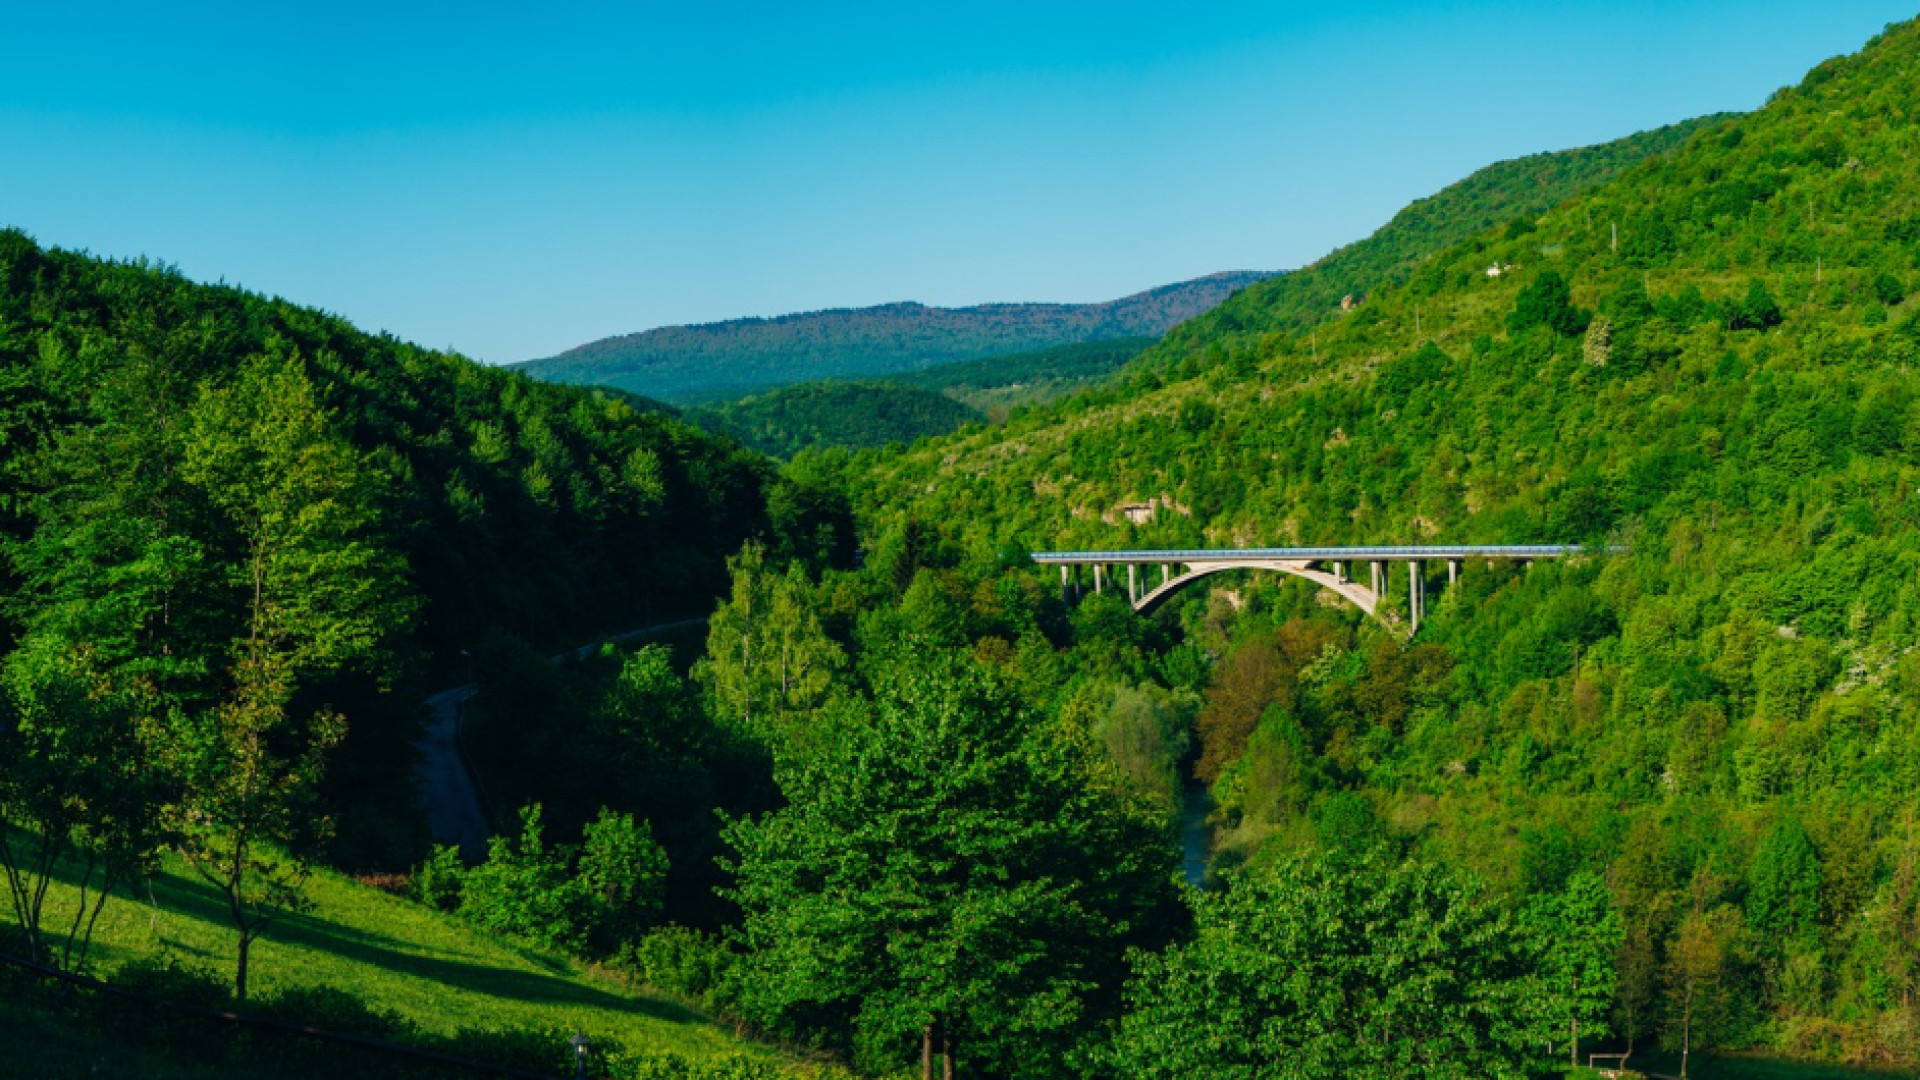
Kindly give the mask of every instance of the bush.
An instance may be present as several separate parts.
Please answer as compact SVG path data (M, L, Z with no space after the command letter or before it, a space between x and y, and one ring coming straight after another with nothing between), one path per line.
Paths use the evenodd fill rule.
M648 822L603 808L596 821L586 826L576 877L586 902L587 937L600 955L610 955L635 938L660 915L664 900L668 862L665 852L655 840Z
M499 835L490 838L487 862L467 871L459 911L462 917L489 931L523 937L550 948L577 952L584 944L581 912L586 900L583 886L569 875L565 850L549 851L544 841L540 805L534 802L521 811L522 832L518 841Z
M577 1033L573 1030L559 1027L510 1029L463 1028L434 1048L443 1052L500 1067L572 1076L575 1069L575 1056L569 1040ZM603 1075L611 1062L625 1054L623 1045L588 1031L593 1041L590 1062L596 1063L592 1075Z
M1516 306L1509 318L1509 333L1516 338L1537 326L1545 326L1561 337L1573 337L1584 333L1591 315L1573 305L1569 283L1555 271L1545 270L1521 290L1516 299Z
M171 953L156 956L144 956L133 959L121 967L110 981L116 987L172 1003L211 1009L223 1009L231 1006L231 980L207 967L182 961Z
M417 901L441 911L454 911L460 906L465 879L466 869L455 846L448 845L435 845L430 855L413 874L407 891Z
M682 926L663 926L646 934L622 951L621 966L648 986L709 1005L713 1003L712 996L734 961L734 956L719 939Z
M768 1060L751 1058L736 1054L706 1059L690 1059L671 1053L636 1052L611 1054L601 1059L608 1074L614 1080L794 1080L803 1075L814 1080L837 1080L851 1075L838 1068L814 1068L801 1072Z
M305 986L285 989L253 1005L250 1011L281 1022L333 1032L394 1041L409 1041L418 1037L419 1029L413 1022L391 1010L373 1008L351 994L326 986Z

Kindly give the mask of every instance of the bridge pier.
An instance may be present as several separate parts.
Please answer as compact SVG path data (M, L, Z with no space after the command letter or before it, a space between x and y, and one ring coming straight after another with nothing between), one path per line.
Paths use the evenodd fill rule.
M1137 605L1139 598L1137 564L1127 563L1129 603Z
M1409 560L1409 608L1412 631L1417 634L1423 611L1424 591L1424 582L1420 560Z
M1450 588L1456 584L1458 572L1460 567L1460 560L1452 559L1447 560L1448 576L1448 584Z

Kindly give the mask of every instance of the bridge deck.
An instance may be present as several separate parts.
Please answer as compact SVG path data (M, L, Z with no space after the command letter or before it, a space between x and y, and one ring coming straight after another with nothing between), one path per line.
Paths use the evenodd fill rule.
M1357 561L1413 561L1479 558L1507 558L1530 559L1562 557L1590 550L1579 545L1455 545L1451 546L1391 546L1191 549L1106 551L1032 552L1031 559L1044 565L1211 563L1344 560Z

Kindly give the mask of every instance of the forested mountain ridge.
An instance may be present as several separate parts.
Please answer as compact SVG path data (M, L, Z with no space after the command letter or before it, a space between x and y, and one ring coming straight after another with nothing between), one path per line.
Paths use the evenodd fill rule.
M417 685L432 662L453 671L459 653L490 629L538 642L565 642L663 617L703 611L725 583L724 554L767 527L767 492L775 483L762 458L671 418L637 413L622 402L359 332L336 317L225 287L198 285L163 267L107 262L39 246L18 231L0 232L0 424L4 424L4 644L18 656L77 648L188 712L233 691L234 650L250 618L286 633L289 691L348 713L344 765L330 773L341 799L365 812L342 831L348 860L404 858L415 848L408 776L414 703L381 688ZM266 608L238 586L251 564L272 584Z
M909 302L656 329L586 344L551 358L527 361L516 367L531 376L557 382L607 385L678 403L707 401L778 386L830 378L874 378L939 365L1078 342L1142 336L1157 337L1172 326L1215 306L1236 290L1272 275L1266 271L1233 271L1168 285L1108 302L1087 304L1001 303L949 309Z
M1369 237L1343 247L1301 269L1248 288L1218 308L1176 328L1141 364L1149 366L1209 345L1252 344L1263 333L1298 331L1339 316L1346 298L1362 303L1374 292L1405 282L1423 261L1475 233L1535 216L1651 157L1672 151L1701 129L1726 120L1726 115L1699 117L1593 146L1536 154L1490 165L1437 193L1410 204Z
M1920 993L1920 850L1912 792L1920 788L1920 632L1914 492L1920 485L1920 311L1912 297L1920 283L1920 27L1896 25L1858 54L1825 62L1752 115L1712 119L1663 152L1586 193L1437 249L1398 284L1369 283L1357 311L1316 323L1314 296L1262 323L1237 317L1306 276L1264 284L1176 332L1125 382L1013 420L897 453L802 456L796 470L845 474L878 552L894 552L986 628L993 580L1038 577L1021 566L1025 550L1345 543L1615 541L1630 554L1519 569L1472 566L1407 646L1296 582L1246 578L1178 600L1131 639L1148 660L1119 661L1101 677L1178 689L1196 651L1213 659L1197 724L1199 772L1217 800L1221 867L1360 834L1388 837L1419 857L1474 869L1529 904L1597 874L1624 926L1606 1009L1615 1035L1883 1061L1920 1057L1906 1010ZM1137 526L1113 508L1155 499L1158 513Z

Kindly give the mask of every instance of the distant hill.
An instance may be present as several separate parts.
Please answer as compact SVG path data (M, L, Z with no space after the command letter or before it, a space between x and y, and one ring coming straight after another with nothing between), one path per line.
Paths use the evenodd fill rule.
M992 417L1017 406L1047 403L1113 374L1156 342L1152 337L1128 337L1058 346L1046 349L942 365L890 378L889 382L941 392Z
M808 447L873 447L951 432L972 421L1003 422L1015 407L1049 403L1114 374L1155 340L1141 337L1081 343L937 366L895 376L885 381L829 380L797 384L678 412L673 407L611 387L595 391L627 402L638 411L669 411L712 433L724 435L772 456L787 458Z
M948 433L968 422L982 419L982 414L936 390L873 382L837 380L800 384L711 406L688 410L684 418L710 432L721 434L775 457L790 457L807 446L880 447L890 442L909 443L922 436Z
M550 382L603 385L677 403L711 401L774 387L829 378L878 378L944 364L1074 343L1132 337L1158 337L1171 327L1220 304L1235 291L1273 275L1268 271L1235 271L1168 285L1113 301L1089 304L1001 303L949 309L909 302L657 329L589 343L552 358L526 361L517 370Z

